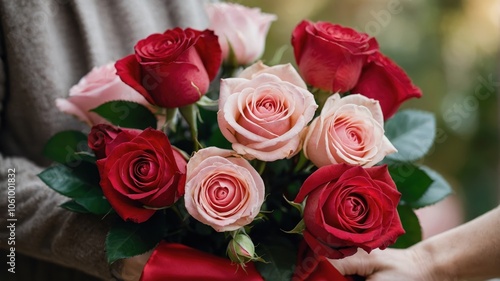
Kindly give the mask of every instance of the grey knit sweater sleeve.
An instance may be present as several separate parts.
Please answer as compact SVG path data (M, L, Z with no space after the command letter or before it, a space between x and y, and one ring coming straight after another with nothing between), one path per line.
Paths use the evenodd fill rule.
M55 107L54 100L59 97L66 97L70 87L92 68L118 59L133 52L133 46L136 41L154 32L162 32L174 26L204 28L206 21L202 0L111 0L107 1L93 0L70 1L66 0L0 0L0 25L1 29L0 64L0 248L7 249L14 246L17 253L21 253L77 269L104 279L110 279L109 268L105 260L104 241L108 227L106 221L96 217L71 213L59 207L66 199L47 188L36 176L49 163L40 155L44 144L55 132L68 129L89 130L76 120L59 112ZM8 177L12 178L13 170L8 169L15 169L15 245L9 245L10 230L6 228L8 216Z

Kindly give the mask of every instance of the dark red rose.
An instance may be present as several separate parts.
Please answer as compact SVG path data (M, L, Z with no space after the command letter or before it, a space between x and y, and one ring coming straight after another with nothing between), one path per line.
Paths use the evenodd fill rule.
M120 137L122 141L118 142L114 142L115 145L121 142L130 140L142 131L134 129L121 128L114 126L106 124L100 124L93 126L88 136L88 146L93 150L95 154L97 159L106 158L106 148L109 152L113 147L107 145L117 138L117 136L123 133Z
M368 97L379 101L384 115L384 119L388 119L395 114L401 104L408 99L415 97L419 98L423 95L420 89L414 85L403 69L390 59L379 52L378 52L368 58L368 63L363 70L357 85L352 89L351 93L359 93Z
M300 203L307 199L304 211L304 220L306 228L303 233L304 239L311 249L318 255L323 255L329 258L341 258L354 254L359 246L368 252L376 248L383 249L395 242L398 237L404 233L398 213L396 209L401 196L387 170L387 166L379 166L368 168L363 168L359 166L350 166L346 164L334 164L320 168L306 179L294 201Z
M162 241L155 249L144 268L141 276L140 281L188 280L219 281L264 281L255 266L253 262L246 263L244 268L239 268L238 264L234 263L227 259L204 252L187 246L182 244L169 243Z
M160 131L149 128L129 140L130 135L123 132L117 135L115 139L108 144L106 149L107 157L96 161L101 179L100 184L104 194L113 208L122 219L140 223L149 219L155 212L154 208L161 208L169 206L176 202L184 193L184 189L186 177L186 161L180 152L172 147L166 135Z
M175 28L162 34L154 34L138 42L135 46L135 54L123 58L117 61L115 65L118 74L123 81L144 96L149 103L163 107L172 108L185 106L196 102L207 92L210 81L214 79L220 67L222 60L221 50L219 45L217 36L210 30L200 31L188 28L184 30L179 28Z
M360 33L350 28L344 27L326 22L320 22L314 23L307 21L302 21L294 30L292 36L292 42L295 58L301 74L306 82L316 88L334 93L338 92L342 93L351 90L357 82L361 72L362 68L366 62L368 55L375 53L378 49L378 44L375 39L364 33Z

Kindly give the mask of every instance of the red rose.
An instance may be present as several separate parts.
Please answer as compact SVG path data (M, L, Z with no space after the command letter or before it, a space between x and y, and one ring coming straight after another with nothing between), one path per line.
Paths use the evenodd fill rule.
M106 124L99 124L94 126L93 126L88 136L88 145L94 152L98 160L99 159L105 158L107 154L106 151L110 151L118 144L122 142L130 140L136 136L142 131L134 129L121 128ZM120 134L120 141L113 142ZM114 145L109 145L112 141Z
M207 92L210 81L214 79L222 62L221 50L219 45L217 36L210 30L201 31L190 29L175 28L162 34L154 34L138 42L135 46L135 55L129 55L116 62L117 73L123 81L144 96L148 102L161 107L172 108L188 105L196 102Z
M386 166L378 166L370 168L363 168L359 166L350 166L346 164L336 164L322 167L308 177L302 186L294 202L301 203L308 196L304 211L304 220L306 228L303 234L306 242L315 253L330 258L341 258L354 254L359 246L368 252L376 248L383 249L395 242L398 237L404 233L399 216L396 209L401 195L397 190L395 185L389 174Z
M155 212L154 208L160 208L169 206L176 202L184 193L184 188L186 176L186 161L180 152L172 147L166 135L160 131L149 128L129 140L130 135L125 132L118 134L116 138L107 145L106 150L107 157L96 161L101 179L100 184L104 194L113 208L122 219L140 223L149 219Z
M379 101L384 115L384 119L391 117L398 109L401 104L408 99L413 97L420 98L422 94L421 90L414 85L403 69L402 69L390 59L378 52L368 58L368 63L363 70L357 85L352 89L351 93L359 93L368 97Z
M295 58L302 76L306 82L314 87L334 93L339 92L341 93L346 92L353 88L358 80L363 66L367 59L368 55L375 53L378 49L378 44L375 39L364 33L360 33L352 29L325 22L312 23L308 21L302 21L294 30L292 36L292 42Z

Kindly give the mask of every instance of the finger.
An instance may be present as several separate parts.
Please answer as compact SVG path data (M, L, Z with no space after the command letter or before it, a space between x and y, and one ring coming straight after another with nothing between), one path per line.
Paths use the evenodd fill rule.
M336 267L338 271L345 275L355 275L368 276L375 271L375 265L370 257L368 253L363 250L359 249L357 253L352 256L346 257L342 259L329 260L332 265Z

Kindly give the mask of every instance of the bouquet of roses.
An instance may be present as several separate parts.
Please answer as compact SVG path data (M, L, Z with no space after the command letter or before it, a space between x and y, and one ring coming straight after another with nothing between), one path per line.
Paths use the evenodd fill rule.
M431 114L413 110L398 111L399 106L409 98L421 96L421 92L411 81L403 70L380 52L376 39L352 29L325 22L302 21L293 32L291 41L298 71L290 64L264 63L258 60L263 52L268 29L275 16L236 4L217 3L206 7L212 24L205 31L177 28L149 36L136 43L134 53L108 65L95 68L70 90L69 98L55 101L61 111L74 115L91 127L90 132L66 131L56 134L46 145L44 154L57 163L38 175L49 187L70 198L62 207L74 212L89 213L108 218L113 222L106 241L106 253L110 263L155 249L143 273L142 280L315 280L321 276L343 279L327 261L351 255L361 248L368 252L376 248L407 247L421 240L420 226L413 210L439 201L451 191L439 174L415 162L424 157L431 147L435 136L435 121Z

